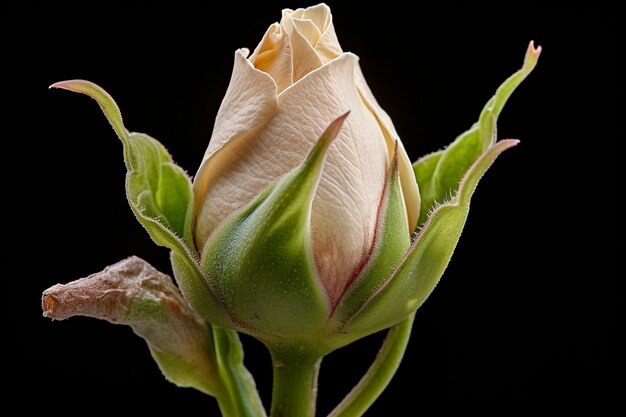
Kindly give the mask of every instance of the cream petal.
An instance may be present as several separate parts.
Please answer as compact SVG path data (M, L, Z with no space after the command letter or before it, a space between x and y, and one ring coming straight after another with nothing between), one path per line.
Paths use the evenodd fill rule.
M293 14L284 14L281 23L284 31L289 38L291 44L292 58L292 74L294 83L312 71L320 67L324 64L322 60L306 36L306 32L311 30L311 25L303 23L303 21L298 22L293 16Z
M387 144L389 150L393 150L396 141L398 141L399 172L401 183L409 225L409 230L413 231L417 225L419 217L421 197L411 162L395 128L389 116L379 105L366 82L360 67L357 62L355 72L356 83L367 106L374 115L378 121L382 130L384 131Z
M302 18L303 9L298 9L295 11L291 9L282 9L282 16L280 24L284 31L289 35L293 30L293 18Z
M222 207L207 192L219 178L220 172L227 166L231 165L240 149L242 142L256 134L271 121L278 111L278 105L276 85L269 75L255 68L247 58L248 50L238 50L235 54L235 61L230 83L217 115L211 139L201 165L195 178L193 186L194 190L196 216L195 235L197 247L201 248L209 234L223 217L219 211Z
M315 22L320 28L322 34L318 41L315 45L315 49L322 58L323 62L326 63L340 55L343 52L339 43L333 24L332 15L328 6L322 3L316 6L309 8L305 14L309 18Z
M256 60L265 61L262 57L269 53L273 52L276 46L276 42L277 40L275 36L277 33L282 35L281 27L279 23L275 22L268 28L262 39L248 59L258 68Z
M332 22L324 32L320 38L315 47L316 51L322 59L324 63L326 63L331 60L342 54L343 52L338 40Z
M329 7L326 4L322 3L315 6L310 7L306 9L299 9L295 11L288 9L283 10L283 19L287 28L291 30L292 23L286 20L284 16L289 16L293 19L308 20L315 24L322 35L317 37L314 42L310 42L322 60L324 64L337 57L343 52L339 44L332 21L332 15ZM310 41L314 38L309 38Z
M322 66L323 62L321 58L308 42L305 37L300 34L297 30L294 30L290 36L292 50L293 80L296 82L312 71Z
M227 162L220 165L204 197L213 216L210 225L204 232L207 236L231 213L242 208L277 178L292 169L303 160L319 136L332 121L349 109L351 113L331 147L320 183L313 204L311 222L313 245L319 276L332 301L338 300L362 263L371 246L379 201L383 187L388 157L385 140L377 122L363 102L355 83L354 71L357 58L351 54L344 54L326 65L310 73L279 95L279 112L261 132L237 142L242 145L232 147Z
M317 26L309 19L293 19L294 30L297 30L300 34L304 36L312 47L317 43L321 36L321 32Z
M301 14L299 18L311 20L319 29L321 33L327 28L328 24L331 20L331 12L329 7L323 3L304 9L298 9L301 10Z
M269 74L275 80L277 87L279 93L293 83L292 69L291 46L287 36L284 34L280 24L274 23L268 29L262 40L257 47L252 55L249 59L256 68Z

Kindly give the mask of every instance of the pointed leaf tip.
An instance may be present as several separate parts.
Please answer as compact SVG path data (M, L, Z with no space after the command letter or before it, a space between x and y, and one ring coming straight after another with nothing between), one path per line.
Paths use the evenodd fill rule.
M525 56L524 63L523 67L532 70L536 65L539 57L542 51L542 47L540 45L536 47L533 39L529 43L527 51Z
M54 83L47 88L51 89L56 88L63 89L76 92L80 92L81 85L90 84L94 84L88 81L79 79L71 80L62 81Z
M323 134L320 139L326 141L330 144L335 138L338 134L344 122L350 113L350 109L348 111L336 119L332 122L330 124L327 128Z
M529 44L529 51L534 55L538 57L540 54L542 50L541 44L536 47L535 46L534 40L531 40Z
M111 96L103 89L95 83L89 81L78 79L73 80L68 80L55 83L49 86L49 89L62 89L87 95L96 101L105 115L107 119L122 142L128 142L129 133L126 129L123 123L121 112L119 108Z
M319 170L321 170L326 159L328 149L338 134L345 120L351 112L348 111L330 123L306 158L304 164Z
M394 174L398 175L399 169L399 157L398 153L399 145L398 140L394 140L394 151L392 159L390 165L391 169L390 172Z
M510 96L521 83L534 69L542 49L540 46L535 47L534 41L530 41L524 59L523 67L502 83L492 98L485 104L478 121L471 128L461 135L449 146L444 150L436 152L418 160L413 166L416 177L422 197L420 218L418 223L422 225L436 202L441 202L456 192L459 182L470 167L473 162L489 148L495 145L497 119Z

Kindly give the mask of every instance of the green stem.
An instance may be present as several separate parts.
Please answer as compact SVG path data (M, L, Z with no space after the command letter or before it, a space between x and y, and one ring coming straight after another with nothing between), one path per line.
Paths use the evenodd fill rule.
M222 417L235 417L238 415L235 411L236 407L231 397L226 391L221 391L217 393L216 397L221 413Z
M271 417L313 417L315 413L318 375L321 361L321 356L306 349L291 348L287 349L270 349L272 356L274 381L272 399Z
M256 388L254 380L243 364L243 350L237 331L221 328L214 325L212 327L217 365L220 383L220 391L215 394L224 417L265 417L266 415Z
M405 352L410 336L415 313L413 313L407 318L390 329L386 338L376 358L366 373L359 382L337 407L330 413L328 417L358 417L363 415L385 389L395 374L399 366Z

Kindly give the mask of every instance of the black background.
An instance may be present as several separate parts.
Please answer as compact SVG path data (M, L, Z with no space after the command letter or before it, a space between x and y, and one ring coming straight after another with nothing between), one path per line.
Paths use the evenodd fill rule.
M617 375L613 345L616 328L616 196L622 192L617 183L617 124L617 55L625 50L616 40L616 11L606 7L501 6L497 4L418 6L415 13L390 0L374 8L333 1L334 22L342 47L359 55L365 75L378 100L392 117L412 160L446 145L477 119L479 111L501 81L520 67L528 41L533 39L545 48L535 71L511 98L499 121L500 138L521 138L522 144L502 156L484 178L474 198L468 224L445 277L417 315L412 340L399 373L368 415L383 416L399 405L419 410L454 406L482 410L507 405L509 411L525 405L564 409L584 404L605 405L617 399L613 380ZM10 310L2 343L12 351L4 358L13 389L33 399L20 404L27 411L55 410L72 417L95 409L101 412L161 412L181 406L181 412L219 415L214 401L190 389L177 389L162 378L144 343L127 328L85 318L56 323L41 317L40 293L50 285L83 277L134 253L164 271L170 271L166 249L155 247L129 210L123 191L124 175L121 146L95 103L84 96L46 89L54 81L81 77L99 83L118 101L128 129L146 132L161 140L181 166L195 173L210 137L213 121L229 80L235 48L255 47L269 24L280 18L280 8L304 5L299 2L231 2L209 9L177 5L71 5L10 7L3 11L3 175L4 305ZM378 348L383 336L375 335L327 357L320 375L319 415L327 413L359 378ZM261 345L245 336L246 360L267 402L271 387L270 359Z

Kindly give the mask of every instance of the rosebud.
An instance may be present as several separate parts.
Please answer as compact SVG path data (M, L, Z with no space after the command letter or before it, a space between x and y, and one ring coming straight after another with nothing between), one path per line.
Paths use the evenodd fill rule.
M326 162L313 197L310 215L311 248L315 272L331 307L336 304L366 263L373 245L381 198L392 159L397 135L389 118L374 99L362 75L356 54L343 53L336 36L329 7L322 4L306 9L284 10L281 22L272 24L250 58L246 49L237 50L230 85L217 116L211 140L194 184L197 211L195 237L198 249L202 251L208 238L221 226L225 219L246 206L277 179L301 164L325 128L341 114L350 113L325 157ZM419 193L410 161L399 141L398 156L401 200L407 229L413 231L419 215ZM408 245L409 233L404 229L405 239Z
M442 275L452 255L468 215L470 200L479 180L499 154L518 142L510 140L495 142L496 120L510 94L534 68L540 52L531 42L522 69L506 80L480 114L479 121L450 145L411 164L388 116L377 104L365 82L355 55L341 51L327 6L321 5L306 9L284 11L281 23L272 25L249 59L247 50L237 50L231 82L215 122L212 138L193 185L159 142L144 134L127 132L113 98L94 84L80 80L58 83L53 86L84 93L97 100L124 145L124 157L128 168L127 193L132 210L156 242L171 249L174 274L184 296L194 310L208 322L251 334L272 347L303 346L320 355L373 332L390 327L412 314L426 299Z

